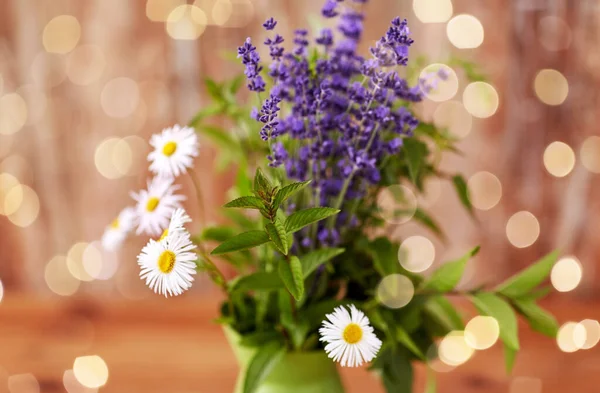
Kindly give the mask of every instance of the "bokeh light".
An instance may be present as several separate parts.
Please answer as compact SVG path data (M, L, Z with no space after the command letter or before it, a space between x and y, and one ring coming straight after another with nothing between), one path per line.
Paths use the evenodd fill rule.
M438 373L443 373L451 371L456 367L447 364L440 359L439 354L439 344L433 343L428 349L426 353L427 366L433 370Z
M219 26L223 26L227 24L233 13L233 5L230 0L216 0L213 5L211 9L211 16L213 23Z
M451 17L453 13L453 8L451 0L413 0L413 11L419 20L424 23L443 23L448 21Z
M401 244L398 251L398 260L402 267L408 271L413 272L422 272L428 269L432 264L435 258L435 248L432 242L428 238L421 236L412 236L405 239Z
M433 123L439 128L448 130L453 136L460 138L465 138L470 133L472 126L472 117L463 104L457 101L444 101L436 109L433 116Z
M568 292L574 290L581 282L583 275L583 269L581 264L574 256L568 256L560 259L552 268L550 278L552 284L557 291L562 292Z
M114 118L124 118L130 116L138 106L140 96L138 84L132 79L124 77L118 77L107 82L101 93L100 99L102 108L107 115Z
M111 137L113 138L107 138L98 145L95 152L94 160L96 168L101 175L109 179L117 179L129 173L133 161L132 150L129 144L123 139Z
M448 100L455 96L458 90L459 85L458 78L454 70L445 64L439 63L435 63L427 66L421 71L419 78L419 85L424 95L429 99L433 101L440 102Z
M414 295L414 286L411 280L406 276L399 274L392 274L383 278L377 288L377 297L380 303L390 308L397 309L406 306L412 299Z
M70 296L77 292L81 282L71 274L68 268L67 262L67 258L63 256L55 256L46 265L44 273L44 277L46 284L51 291L61 296Z
M600 340L600 323L596 320L587 319L580 322L581 325L585 328L586 332L586 339L581 349L590 349L596 346Z
M174 9L168 16L166 24L166 31L171 38L178 40L194 40L200 37L206 28L207 22L207 17L203 10L194 5L181 5Z
M104 53L100 47L96 45L83 45L76 48L69 56L67 62L67 76L72 83L79 85L89 85L99 80L103 73L106 67L106 61Z
M211 0L196 0L195 4L197 5L211 15L213 23L226 28L241 28L246 26L254 19L255 9L253 2L250 0L215 0L210 7L205 5Z
M468 112L475 117L480 118L487 118L495 114L499 105L499 98L496 89L488 83L482 82L471 82L465 89L463 93L463 104Z
M466 341L464 332L460 331L452 331L445 336L440 343L438 349L438 354L441 361L450 366L458 366L463 364L471 358L475 350L469 346Z
M131 155L131 159L124 157L116 157L117 151L121 151L121 154L127 154L123 148L116 149L113 153L113 159L122 161L120 163L114 166L118 166L121 172L126 168L126 161L132 162L126 175L137 175L143 173L147 167L147 156L150 150L148 142L144 139L136 135L132 135L121 139L128 144Z
M540 42L545 49L551 51L558 51L567 49L570 45L572 40L572 33L567 23L561 18L553 16L546 16L541 18L539 22L538 37Z
M585 168L591 172L598 174L600 173L600 136L589 136L583 143L580 149L580 157L582 164Z
M475 208L486 211L491 209L498 204L502 196L502 186L500 181L494 174L485 171L481 171L470 177L467 184L470 201Z
M559 348L564 352L571 353L583 348L586 342L586 328L582 324L574 322L567 322L559 328L556 340Z
M84 266L84 254L89 246L88 243L83 242L79 242L72 245L67 254L67 265L68 269L72 276L82 281L93 281L95 278L88 274Z
M575 166L575 154L570 146L565 143L559 141L555 141L548 145L544 151L543 158L544 165L547 171L552 175L556 177L563 177L569 174Z
M454 17L448 22L446 31L449 40L454 46L460 49L470 49L479 47L483 43L484 37L484 28L480 21L472 15L462 14Z
M5 198L4 209L10 221L17 226L25 228L32 224L38 218L40 207L40 203L37 193L31 188L25 185L17 185L8 192ZM13 204L18 206L17 210L12 211Z
M146 5L146 15L149 20L157 22L163 22L167 21L170 13L177 7L185 4L187 0L147 0Z
M512 245L518 248L523 248L531 246L538 239L540 232L540 226L536 217L531 213L527 211L520 211L511 216L508 221L506 227L506 234L509 241Z
M34 375L30 373L25 374L21 374L13 375L9 376L7 381L8 387L8 391L11 393L40 393L40 387L38 382Z
M65 54L73 50L79 41L81 33L81 27L78 21L74 16L68 15L61 15L54 18L47 23L44 29L42 39L45 50L51 53Z
M551 69L544 69L539 71L534 80L534 88L536 96L544 103L548 105L554 106L562 104L566 99L568 95L569 89L568 81L559 71Z
M61 84L66 78L66 63L64 55L41 51L35 57L31 65L31 75L35 85L41 88L55 87Z
M487 316L476 316L467 323L464 333L466 343L472 348L478 350L483 350L491 347L498 341L500 329L498 323L495 318Z
M108 367L104 361L100 356L94 355L92 356L83 356L75 359L73 367L73 373L78 382L84 386L90 388L97 388L105 385L108 379L109 373Z
M107 280L113 277L118 267L116 260L116 258L103 258L102 247L98 242L91 242L85 249L82 254L82 264L85 271L91 278L102 280Z
M0 97L0 134L7 135L11 135L19 131L27 123L28 110L26 102L17 92L13 93L10 93Z
M21 184L20 183L17 178L12 175L8 173L0 173L0 215L7 215L5 208L6 197L9 192ZM12 195L8 203L11 211L16 210L13 206L14 202L14 195ZM22 193L22 188L18 187L18 190Z
M99 390L96 388L90 388L86 387L79 383L75 377L73 370L66 370L63 375L63 383L65 390L69 393L95 393Z
M408 222L415 214L417 207L417 199L415 195L408 187L400 185L392 185L381 190L377 197L377 205L379 214L386 222L394 224L402 224Z

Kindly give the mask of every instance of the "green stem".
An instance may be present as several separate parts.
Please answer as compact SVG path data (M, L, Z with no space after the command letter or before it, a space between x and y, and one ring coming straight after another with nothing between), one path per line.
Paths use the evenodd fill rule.
M349 188L351 182L356 172L356 169L353 169L349 175L344 182L341 190L337 200L333 207L334 208L339 210L344 202L345 196ZM335 214L328 219L328 228L331 229L335 226Z
M199 213L199 219L202 224L206 224L206 215L204 207L204 200L199 181L198 175L193 168L189 168L188 173L191 179L196 193L198 205Z

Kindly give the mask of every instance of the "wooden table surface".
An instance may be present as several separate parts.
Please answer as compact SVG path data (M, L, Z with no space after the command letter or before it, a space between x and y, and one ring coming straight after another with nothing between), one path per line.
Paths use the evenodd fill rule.
M109 380L101 392L193 393L231 392L237 372L236 364L219 326L210 321L215 315L215 300L201 301L191 296L168 300L156 297L140 301L75 297L64 299L47 299L7 296L0 305L0 392L7 391L7 375L31 373L38 379L42 392L66 392L61 379L64 371L71 368L75 357L85 355L100 355L109 367ZM600 348L568 354L559 351L554 340L534 334L525 326L521 328L522 349L512 376L505 376L501 347L497 344L490 350L478 352L468 363L438 377L438 392L483 393L539 393L537 387L541 383L543 393L596 393L600 391ZM574 303L552 301L550 308L557 315L560 322L600 317L600 302ZM374 377L364 369L343 369L343 378L349 392L383 392ZM424 368L417 367L415 392L423 392Z

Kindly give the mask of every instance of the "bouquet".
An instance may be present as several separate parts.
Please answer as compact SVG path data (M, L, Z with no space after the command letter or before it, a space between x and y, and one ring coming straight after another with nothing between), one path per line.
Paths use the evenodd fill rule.
M444 173L437 165L439 153L457 151L450 133L418 119L413 107L448 76L442 71L418 76L409 64L409 50L413 41L407 22L397 17L364 58L358 51L364 16L358 4L327 0L322 10L323 17L337 21L337 30L326 27L312 35L305 29L296 30L291 45L284 47L285 38L276 33L277 23L272 17L264 23L268 61L262 59L254 42L249 37L236 52L245 68L244 76L220 83L207 79L206 86L214 102L199 111L187 127L175 126L151 137L150 170L154 176L145 189L133 194L135 206L124 209L104 234L103 245L115 250L132 229L151 238L138 256L140 276L153 291L166 296L180 295L192 286L196 272L205 272L226 295L217 321L226 326L236 345L249 351L237 388L241 393L262 392L278 364L291 354L317 354L346 368L370 363L388 392L410 392L412 384L412 363L434 360L439 341L457 337L479 350L486 346L467 334L462 316L447 296L463 296L471 301L503 342L509 371L519 348L516 313L520 314L537 330L554 338L557 328L555 319L535 303L549 291L543 284L558 255L555 251L499 286L461 291L455 290L469 259L477 253L477 247L430 273L401 264L400 242L387 236L388 230L411 219L420 222L440 237L444 235L433 218L416 204L415 196L432 177L451 180L464 207L472 211L463 176ZM199 134L219 146L218 168L236 168L236 180L223 213L229 224L205 227L193 236L185 226L192 220L181 206L185 199L175 182L182 175L192 176L202 209L202 185L198 183L193 164L199 148ZM218 266L227 262L240 274L230 280ZM239 91L245 81L250 94L240 98ZM288 361L286 372L293 381L294 368ZM227 129L216 126L213 118L226 123Z

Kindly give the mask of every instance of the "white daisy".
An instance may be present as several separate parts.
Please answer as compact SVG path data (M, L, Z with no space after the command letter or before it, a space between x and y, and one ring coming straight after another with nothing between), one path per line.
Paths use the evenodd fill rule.
M173 194L180 186L173 185L171 179L156 177L148 184L148 189L136 193L132 193L132 197L136 200L137 204L136 208L139 219L137 234L145 233L151 236L158 236L168 227L170 218L175 210L181 206L181 201L185 200L185 196Z
M359 366L374 359L382 344L375 334L373 329L369 324L369 320L362 311L358 310L354 305L350 305L350 312L343 306L337 307L332 314L326 314L327 320L323 320L323 325L319 330L321 341L327 342L325 349L329 357L335 361L340 362L342 366L355 367Z
M193 276L196 272L196 262L197 258L196 253L191 251L197 247L191 242L189 233L186 231L177 231L168 235L164 240L160 241L150 240L137 257L138 263L141 267L140 278L146 281L147 285L158 294L162 294L166 297L180 295L186 290L190 288L194 279Z
M125 207L105 230L101 240L103 248L108 251L114 251L118 250L126 238L129 232L135 227L137 219L136 210L132 207Z
M168 228L164 230L159 240L165 239L168 235L173 233L186 231L183 225L192 221L190 217L187 214L184 209L178 208L173 212Z
M154 149L148 156L148 160L151 161L150 170L157 175L167 177L176 177L183 173L193 166L193 158L198 155L199 144L197 135L193 128L176 125L171 128L164 129L161 133L153 135L150 140L150 144Z

